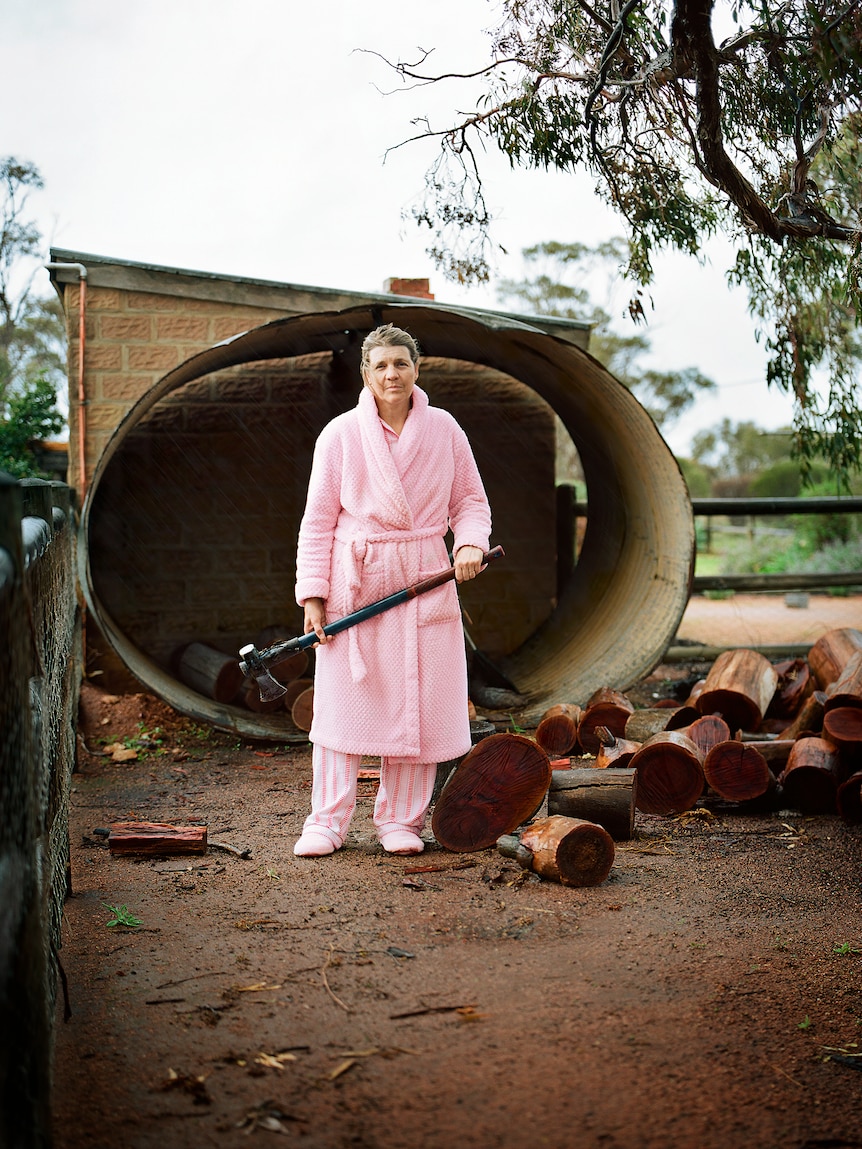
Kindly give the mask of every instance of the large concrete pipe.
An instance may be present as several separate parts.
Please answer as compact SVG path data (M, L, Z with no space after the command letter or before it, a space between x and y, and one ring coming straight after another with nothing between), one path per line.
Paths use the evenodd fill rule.
M675 633L688 599L694 552L694 526L687 490L676 461L642 406L598 362L570 342L502 317L397 301L277 320L197 354L172 371L141 398L114 432L96 469L82 514L82 581L90 610L109 643L138 681L183 713L250 737L302 740L286 714L259 714L210 700L177 680L172 648L200 639L234 652L279 612L288 626L300 627L301 613L292 601L295 543L314 439L328 418L357 401L359 344L367 331L385 321L405 327L418 339L430 371L419 381L466 426L490 495L495 521L493 541L505 547L508 557L464 590L480 648L493 655L535 709L560 701L582 703L600 685L625 689L656 667ZM553 450L534 450L556 413L579 453L587 489L588 519L576 563L563 587L548 580L555 566L554 491ZM472 371L472 401L464 405L462 380ZM552 543L536 545L536 531L544 531ZM509 381L487 391L485 378Z

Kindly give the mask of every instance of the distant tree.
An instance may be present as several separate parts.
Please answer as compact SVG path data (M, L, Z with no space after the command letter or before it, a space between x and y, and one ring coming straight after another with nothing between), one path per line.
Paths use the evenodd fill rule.
M60 432L65 420L57 408L57 394L64 378L64 322L59 300L36 297L31 289L36 267L31 267L40 253L41 235L35 224L24 216L28 193L43 186L38 169L30 162L8 157L0 159L0 468L16 476L38 473L30 443Z
M678 458L678 463L682 472L691 498L708 498L712 493L712 475L709 469L693 460L685 458Z
M446 274L460 281L489 278L491 214L486 203L481 158L486 147L497 147L514 166L591 172L599 194L620 214L628 231L627 271L642 288L652 282L655 253L673 248L701 260L705 242L722 232L737 248L732 280L747 287L752 314L769 353L768 379L794 397L794 448L803 464L822 454L844 480L862 461L862 406L858 381L857 319L862 298L862 269L859 176L862 139L862 6L855 0L673 0L616 0L604 6L581 0L501 0L489 56L467 75L429 70L427 50L412 62L388 62L402 80L414 87L453 79L471 84L473 110L454 114L442 127L421 119L413 139L435 139L441 148L426 176L426 195L411 214L434 234L428 251ZM817 370L828 378L825 396L818 395Z
M751 422L734 423L725 417L716 427L696 433L692 441L692 458L697 462L709 467L719 479L735 479L742 477L749 479L769 465L790 457L793 443L792 432L788 429L769 433Z
M642 367L640 361L650 350L650 341L643 332L621 334L613 329L607 308L612 291L609 286L604 293L608 297L604 307L594 302L588 285L600 273L609 285L616 282L616 271L625 245L622 239L613 239L592 247L579 243L543 242L525 249L521 253L533 275L519 281L506 279L498 283L497 294L501 300L515 301L534 314L560 316L590 322L593 326L590 337L590 352L622 382L634 392L660 428L670 423L691 405L701 393L715 389L715 384L693 367L673 372L660 372Z

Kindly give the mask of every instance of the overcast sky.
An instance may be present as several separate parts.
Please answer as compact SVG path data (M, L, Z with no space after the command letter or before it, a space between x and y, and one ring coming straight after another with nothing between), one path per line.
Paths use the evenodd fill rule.
M440 71L466 70L485 62L496 3L490 0L140 0L2 0L0 38L3 50L0 154L29 159L41 169L46 187L29 204L48 244L81 252L175 267L332 288L379 292L388 276L429 277L437 300L490 308L499 305L493 287L462 289L446 282L424 251L425 236L401 214L419 194L433 145L413 145L383 154L415 131L410 120L427 113L436 127L444 124L453 109L469 107L466 92L455 85L383 94L400 86L375 53L392 58L415 58L418 49L435 49L433 60ZM695 366L719 384L718 393L664 434L674 451L686 453L692 433L727 417L773 428L791 421L791 403L763 383L764 355L754 336L743 293L729 291L723 276L729 253L718 245L708 266L672 257L661 263L646 331L652 342L651 366L663 370ZM592 244L621 232L586 178L509 170L504 161L489 156L488 201L499 218L495 237L508 253L497 260L499 278L522 276L521 249L546 240Z

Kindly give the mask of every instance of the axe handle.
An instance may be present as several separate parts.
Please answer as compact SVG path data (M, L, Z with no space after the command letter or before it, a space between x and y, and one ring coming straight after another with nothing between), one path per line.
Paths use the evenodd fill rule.
M418 583L395 592L324 626L324 634L331 636L447 583L456 577L454 566ZM319 640L313 631L305 635L276 643L261 652L261 659L266 665L271 666L295 651L313 646ZM483 563L487 564L496 558L504 557L505 552L500 545L483 554Z

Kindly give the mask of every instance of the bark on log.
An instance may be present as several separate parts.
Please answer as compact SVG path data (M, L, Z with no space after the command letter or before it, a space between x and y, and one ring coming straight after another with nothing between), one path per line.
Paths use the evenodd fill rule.
M766 713L766 717L790 720L798 713L805 700L815 689L816 683L808 662L803 659L790 659L774 664L778 677L777 687Z
M535 732L536 742L545 750L549 757L559 757L567 754L576 746L578 727L583 712L577 704L561 703L551 707L542 715Z
M837 789L841 780L838 748L833 743L820 737L807 737L796 742L784 770L779 779L783 789L783 801L787 805L806 814L833 813L837 812Z
M313 698L314 692L313 687L309 687L298 696L291 707L291 716L294 723L300 730L308 732L311 727L313 715Z
M634 711L634 706L626 696L617 690L607 687L601 687L587 701L578 729L578 741L585 752L593 754L597 753L600 743L595 731L597 726L606 726L615 737L624 737L627 720Z
M702 715L719 713L733 730L757 730L774 695L778 680L778 675L773 665L759 652L747 649L735 649L723 652L715 661L709 672L703 689L696 701L696 707Z
M492 846L500 836L511 832L535 814L548 789L552 772L548 756L533 740L520 735L501 733L485 738L469 752L444 787L434 808L432 819L432 830L436 839L445 849L456 852L476 851Z
M707 783L716 794L729 801L744 802L760 797L768 791L770 783L770 769L765 759L751 742L727 740L712 747L704 757L703 770Z
M239 665L237 658L199 642L192 642L184 648L178 660L178 676L183 683L200 693L222 704L226 704L235 700L239 694L244 682L244 677Z
M207 830L205 826L176 826L171 824L144 822L123 822L111 824L108 840L109 852L118 854L139 855L152 855L175 854L181 855L204 854L207 848Z
M828 711L824 716L823 727L823 736L838 747L842 766L846 773L853 773L862 766L862 708L854 706L842 706Z
M544 878L571 887L589 887L599 885L607 878L613 863L615 851L612 838L602 826L583 820L560 816L552 816L531 825L518 836L512 835L501 836L497 843L500 853L509 857L514 857L523 868L531 870Z
M727 723L719 715L705 715L692 722L689 726L679 729L679 733L683 734L692 740L704 756L715 746L723 742L731 739L731 732Z
M808 662L819 689L824 690L838 678L851 658L862 650L862 632L854 628L838 628L827 632L809 649Z
M837 803L838 811L843 820L851 824L857 824L862 823L862 772L856 772L839 785L837 793Z
M628 718L623 732L625 739L640 743L645 742L655 734L667 729L669 721L682 709L678 707L672 710L661 708L647 708L635 710ZM693 711L693 717L697 717L697 713Z
M666 731L656 735L641 747L631 760L631 766L636 769L638 778L636 800L637 808L646 813L665 815L683 812L692 808L703 793L705 781L702 766L702 754L694 742L679 731Z
M862 652L858 652L851 657L839 676L826 691L826 699L823 711L828 712L833 709L846 706L862 706Z
M805 701L797 716L781 733L781 738L785 740L794 740L804 733L819 734L822 728L827 697L825 692L821 690L815 690Z
M581 819L601 825L616 840L628 840L633 838L636 812L637 775L634 769L611 768L606 769L590 768L553 771L548 796L548 815L558 815Z

